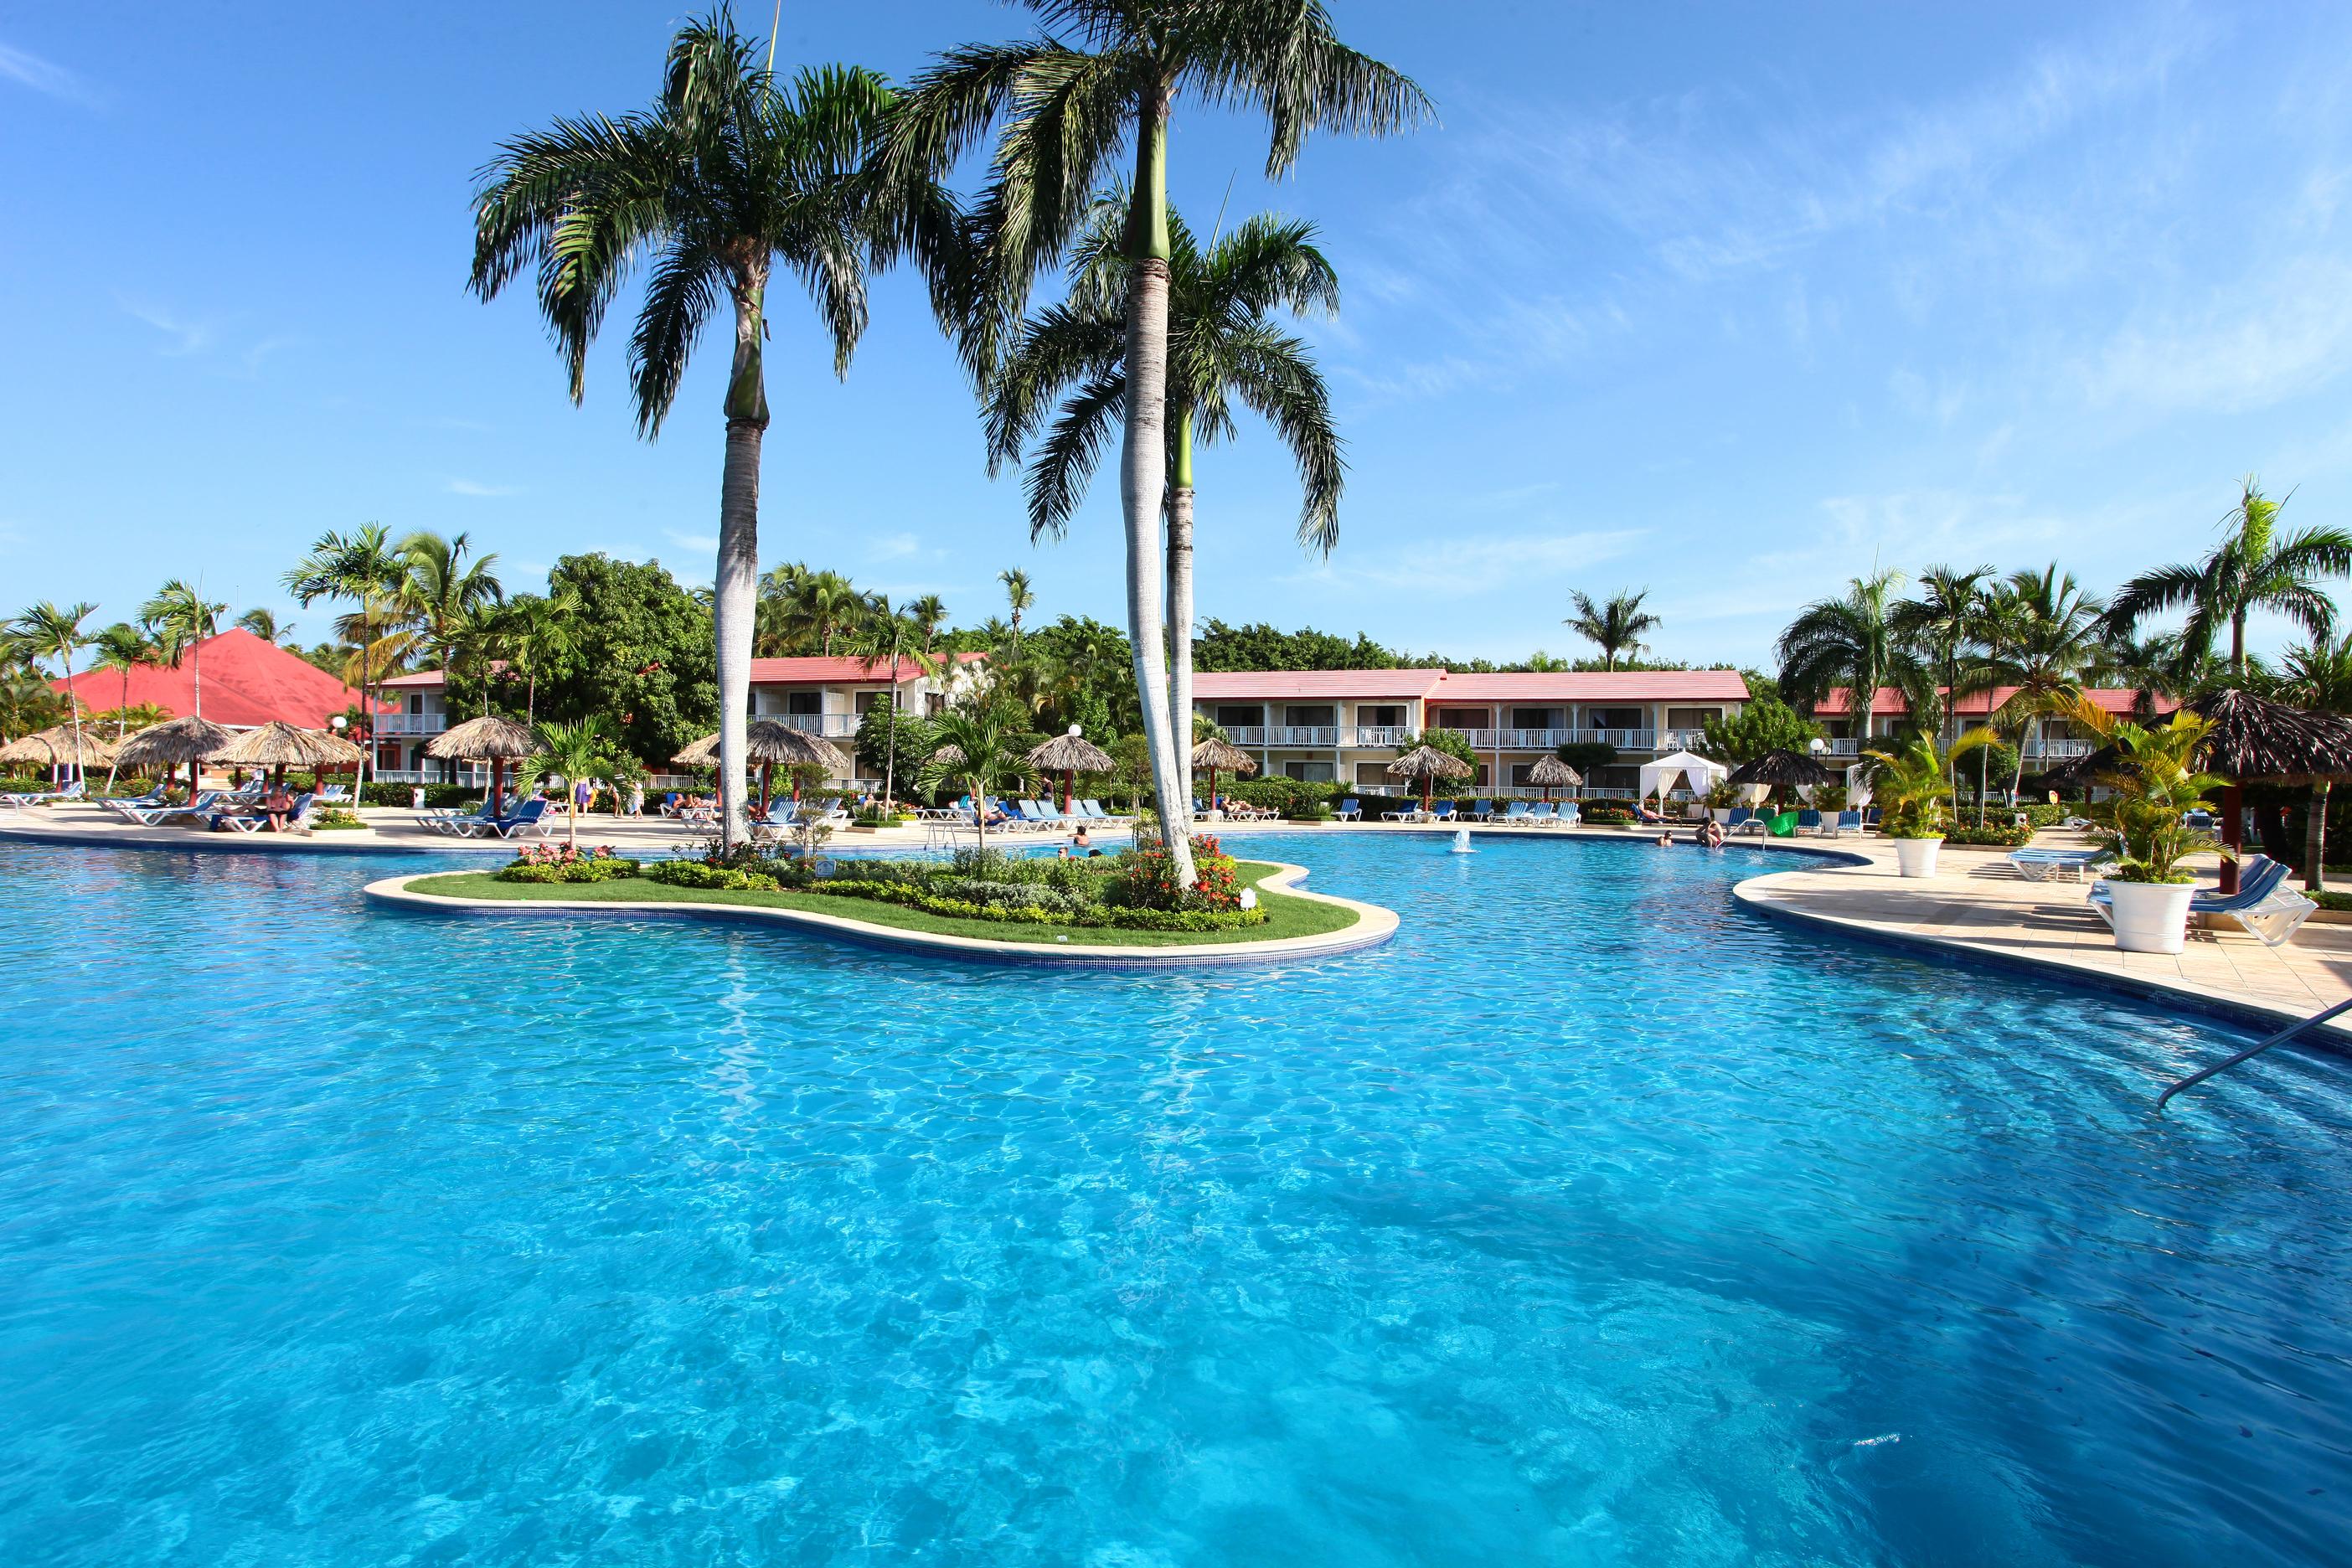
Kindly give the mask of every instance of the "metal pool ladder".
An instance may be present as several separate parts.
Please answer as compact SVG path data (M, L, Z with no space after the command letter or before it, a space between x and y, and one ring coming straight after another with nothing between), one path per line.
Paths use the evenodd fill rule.
M2159 1113L2173 1096L2276 1046L2288 1042L2352 1009L2352 997L2298 1022L2221 1062L2201 1070L2168 1087L2158 1098L2157 1108Z

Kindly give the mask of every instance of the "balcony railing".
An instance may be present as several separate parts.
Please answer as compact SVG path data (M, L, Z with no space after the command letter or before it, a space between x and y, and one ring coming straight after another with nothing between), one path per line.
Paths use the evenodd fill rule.
M448 729L450 716L446 713L392 713L376 715L373 721L376 733L382 736L406 735L436 735Z
M2049 738L2027 741L2020 749L2025 759L2060 761L2090 755L2098 744L2087 739ZM1833 737L1827 742L1830 754L1847 758L1858 757L1864 750L1886 751L1895 743L1891 736L1873 736L1866 739L1853 737Z
M854 714L797 714L755 713L751 716L755 721L781 723L793 730L827 738L844 738L856 736L862 721L861 716Z

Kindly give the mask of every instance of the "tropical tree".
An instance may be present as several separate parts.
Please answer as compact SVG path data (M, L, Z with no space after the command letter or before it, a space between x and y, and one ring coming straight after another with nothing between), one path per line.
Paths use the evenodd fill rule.
M2047 715L2071 713L2081 705L2080 678L2099 658L2102 605L2082 594L2072 574L2063 574L2054 563L2040 573L2023 570L2012 574L2004 656L1997 668L2013 689L1992 715L1994 725L2020 727L2024 740L2040 739ZM2020 744L2011 791L2012 802L2021 784L2028 745ZM1984 800L1979 791L1979 814L1981 822Z
M905 647L918 630L906 606L892 606L887 597L877 594L869 607L869 614L852 635L852 653L865 660L869 674L877 666L888 670L888 728L885 749L885 809L895 809L895 763L899 729L898 718L901 659L910 658L920 674L934 674L940 667L928 652Z
M184 659L191 665L194 716L202 717L201 645L218 632L220 618L227 613L227 604L204 600L200 589L184 580L169 580L140 610L141 624L154 637L163 662L176 669Z
M919 636L924 652L929 654L937 638L948 620L948 612L940 596L936 594L926 594L902 605L904 612Z
M1005 589L1008 605L1012 646L1017 656L1021 642L1023 616L1035 603L1029 575L1023 570L1014 567L999 573L998 580Z
M480 556L468 563L469 537L463 531L448 539L429 531L415 531L402 540L396 549L404 570L398 594L399 607L410 624L415 642L431 651L445 672L454 664L457 644L478 615L504 602L504 588L494 572L496 553Z
M153 641L135 625L119 621L102 629L92 640L97 651L92 667L114 670L120 678L120 700L115 712L118 746L127 731L130 707L129 675L136 667L155 661L161 655ZM110 795L117 773L115 765L110 764L107 789Z
M932 721L933 752L921 773L921 787L934 791L961 780L973 797L981 848L984 849L989 792L1029 775L1025 753L1031 735L1016 710L1002 703L984 701L959 704Z
M2247 476L2238 507L2223 519L2224 541L2200 563L2161 567L2131 579L2113 596L2104 625L2116 636L2129 637L2144 617L2183 607L2189 612L2182 635L2186 649L2192 659L2213 648L2221 630L2228 630L2228 669L2233 678L2245 673L2245 623L2252 613L2263 609L2280 615L2315 642L2330 636L2336 606L2319 584L2352 571L2352 531L2325 527L2282 534L2276 523L2284 503L2263 496L2254 476Z
M20 666L0 669L0 738L15 739L54 725L65 705L48 683L37 671Z
M254 607L247 610L236 618L235 626L250 632L274 646L280 644L290 633L290 627L280 626L273 611L266 607Z
M870 600L845 575L833 570L814 570L800 563L787 563L772 569L761 581L757 615L760 646L770 654L814 651L831 657L835 640L859 624L870 611Z
M891 251L876 222L877 183L860 173L893 99L882 79L860 68L829 67L778 81L723 8L680 29L670 43L664 91L652 109L619 117L567 119L508 141L486 170L476 201L477 241L470 287L487 301L535 264L539 304L566 363L572 400L583 399L587 350L625 277L650 257L650 277L631 343L631 381L640 436L655 439L670 410L702 325L722 301L732 307L732 359L722 405L727 435L714 583L723 842L731 847L745 836L746 736L756 595L761 450L770 419L763 365L768 283L780 264L808 289L832 348L835 375L845 375L867 319L866 272ZM921 214L892 232L921 229Z
M1570 593L1573 615L1562 623L1601 649L1604 670L1614 671L1620 659L1639 658L1644 635L1663 626L1661 618L1642 609L1648 589L1622 591L1601 605L1581 591Z
M1851 580L1847 594L1840 598L1819 601L1806 607L1780 637L1776 651L1781 665L1780 683L1787 696L1816 705L1836 686L1843 686L1849 693L1848 710L1856 719L1856 735L1866 739L1871 733L1877 691L1882 686L1904 684L1916 662L1899 632L1894 615L1894 595L1900 577L1890 570Z
M1155 786L1163 808L1188 800L1189 767L1171 717L1161 612L1165 582L1160 521L1171 477L1167 440L1171 237L1167 201L1168 134L1174 103L1188 91L1205 103L1256 109L1269 121L1268 178L1288 173L1310 131L1391 133L1429 118L1428 100L1408 78L1339 42L1321 0L1024 0L1048 28L1045 37L953 50L917 80L892 118L886 170L896 183L944 174L972 143L1001 124L987 188L970 225L978 240L966 262L955 332L967 363L985 385L1021 318L1034 278L1059 261L1124 151L1131 151L1134 171L1122 248L1128 260L1121 475L1129 627ZM1184 886L1195 880L1188 836L1180 831L1168 837L1175 874Z
M1305 495L1298 536L1303 546L1325 554L1335 545L1344 468L1326 385L1306 342L1278 326L1274 312L1336 313L1337 275L1316 245L1313 226L1261 214L1202 247L1176 212L1170 210L1168 402L1171 439L1166 528L1171 730L1181 736L1192 708L1194 449L1234 436L1235 402L1261 415L1291 448ZM1064 533L1124 407L1125 308L1129 266L1120 246L1130 201L1121 191L1098 200L1076 247L1066 302L1026 321L994 381L988 411L991 468L1018 457L1060 399L1050 436L1038 446L1025 475L1033 538Z
M44 657L55 656L60 662L66 685L66 698L75 734L75 778L82 777L82 704L71 687L74 652L91 644L95 637L84 631L83 624L96 610L96 605L80 601L69 606L60 606L50 601L41 601L19 615L14 625L25 643Z
M1963 573L1943 565L1931 566L1918 578L1918 595L1896 604L1894 617L1898 634L1913 645L1921 659L1937 675L1938 737L1948 744L1958 730L1958 707L1962 692L1962 656L1981 644L1987 629L1988 601L1984 584L1996 574L1990 565Z
M335 629L346 643L355 645L362 711L372 715L372 648L378 639L405 574L402 559L390 543L388 531L380 523L369 522L347 534L332 529L321 534L308 555L284 575L284 587L305 607L320 598L348 601L358 606L352 613L338 619ZM355 771L355 784L362 788L373 749L372 717L366 721L362 760Z
M549 595L520 595L507 604L509 667L526 681L526 725L535 724L536 690L541 675L552 665L560 664L575 647L575 627L583 610L583 600L574 586L551 583Z
M2283 667L2284 696L2302 708L2341 717L2352 715L2352 632L2339 639L2315 641L2288 649ZM2305 889L2314 891L2323 890L2326 826L2333 780L2320 777L2312 780L2306 813L2305 869Z
M614 771L619 753L619 738L609 719L603 714L593 714L572 723L551 721L536 730L537 751L527 765L531 778L555 773L571 784L604 775ZM579 811L567 812L567 841L576 851Z

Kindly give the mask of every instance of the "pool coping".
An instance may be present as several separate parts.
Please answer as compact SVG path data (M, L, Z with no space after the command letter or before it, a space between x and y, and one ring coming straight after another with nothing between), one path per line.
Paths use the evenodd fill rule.
M1308 868L1278 860L1257 886L1302 899L1354 910L1357 923L1339 931L1301 937L1157 948L1076 943L999 942L945 933L918 931L814 911L739 905L656 901L619 904L562 900L503 900L458 898L410 891L408 884L442 872L411 874L372 881L362 891L371 901L407 911L449 918L549 916L626 919L645 915L785 925L876 948L1010 965L1142 970L1285 963L1353 952L1387 943L1400 926L1399 915L1384 907L1300 888Z

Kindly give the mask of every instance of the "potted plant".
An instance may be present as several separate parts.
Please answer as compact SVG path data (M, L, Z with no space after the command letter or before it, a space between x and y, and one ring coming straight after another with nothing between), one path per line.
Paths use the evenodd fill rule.
M1742 786L1732 785L1727 779L1717 779L1706 792L1704 803L1716 822L1727 826L1742 793Z
M1873 751L1865 754L1879 765L1870 780L1873 796L1881 807L1880 832L1895 845L1901 877L1922 879L1935 876L1944 835L1946 802L1952 786L1952 764L1958 756L1990 742L1990 731L1978 729L1961 737L1948 751L1939 751L1932 735L1917 735L1898 753Z
M2110 735L2119 755L2116 772L2101 781L2116 793L2113 806L2118 862L2105 879L2116 942L2122 951L2169 954L2181 952L2195 879L2179 863L2189 855L2223 847L2207 832L2187 826L2187 813L2229 781L2199 770L2194 759L2211 727L2210 722L2184 710L2165 725L2150 727L2126 721L2114 724Z

